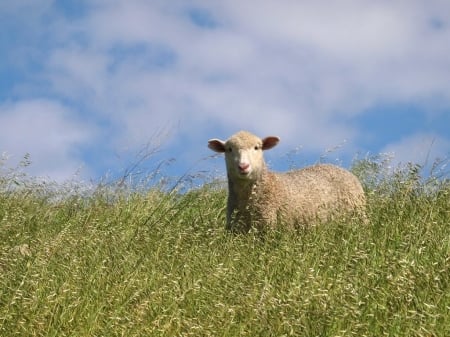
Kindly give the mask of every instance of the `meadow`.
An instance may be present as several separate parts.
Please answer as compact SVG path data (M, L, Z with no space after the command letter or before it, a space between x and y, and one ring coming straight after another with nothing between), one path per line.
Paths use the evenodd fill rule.
M352 169L363 181L368 199L368 224L357 220L337 221L293 232L272 229L262 236L254 232L244 235L234 235L224 231L226 191L223 182L212 182L179 191L182 179L169 189L163 182L147 188L130 187L123 184L100 184L88 193L71 186L60 186L5 171L0 176L0 336L320 336L450 336L450 180L433 175L423 178L420 166L412 165L388 172L381 161L373 159L355 163Z

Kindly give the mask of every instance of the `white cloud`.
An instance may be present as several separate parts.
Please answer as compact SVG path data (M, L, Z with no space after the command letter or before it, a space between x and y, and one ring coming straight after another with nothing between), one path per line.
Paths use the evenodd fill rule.
M435 15L443 21L448 19L433 6L423 6L418 2L385 2L349 1L338 3L277 1L253 2L227 2L220 5L200 2L193 2L208 7L219 22L225 22L216 29L203 29L190 23L183 11L187 4L137 1L103 2L75 28L89 35L89 46L80 52L79 61L87 65L84 71L117 88L118 84L131 85L145 78L153 82L152 89L160 84L167 85L180 96L191 96L190 88L197 86L220 90L210 79L225 77L238 96L244 91L252 102L269 96L279 112L295 113L300 118L308 110L321 115L331 115L338 111L345 115L358 112L381 99L413 99L419 92L424 99L438 91L450 97L445 81L448 76L450 61L445 56L450 50L448 26L436 31L430 23ZM161 44L172 50L177 56L176 64L166 72L156 76L149 70L131 71L122 83L122 77L104 76L105 59L94 69L89 68L95 58L109 58L108 51L117 44L132 45L138 43L156 45ZM206 92L193 98L200 107L212 99ZM303 111L279 109L286 102L302 107ZM246 108L237 99L234 103L237 110ZM71 58L59 57L70 68ZM132 60L125 59L124 65L128 72ZM130 93L126 91L121 94L125 97ZM163 94L160 99L167 99Z
M83 99L94 97L99 98L104 97L108 94L107 89L107 83L106 69L108 60L107 55L100 53L86 50L76 46L70 46L65 48L53 50L51 56L48 60L47 67L52 70L51 75L55 85L54 90L68 97Z
M383 153L391 154L393 158L392 166L403 165L409 163L419 164L428 168L433 164L436 159L450 159L450 140L432 133L418 133L403 138L396 142L388 145L383 149Z
M58 181L69 179L83 166L83 162L80 158L79 147L87 142L91 137L89 128L72 118L70 110L57 103L46 100L32 100L0 105L0 151L11 155L11 161L7 164L12 165L23 159L24 154L30 154L32 163L29 169L34 174L40 176L47 176Z

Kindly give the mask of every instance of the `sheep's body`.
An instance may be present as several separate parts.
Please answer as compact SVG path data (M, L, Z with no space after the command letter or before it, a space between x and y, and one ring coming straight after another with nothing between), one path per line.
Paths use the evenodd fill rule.
M262 140L247 132L241 131L225 142L215 139L209 141L209 147L218 152L225 152L227 168L228 182L227 229L247 232L253 226L263 230L269 226L285 225L293 228L325 221L336 216L340 216L354 213L364 216L365 202L365 195L359 180L350 172L333 165L324 164L312 166L303 169L282 173L270 172L266 167L262 154L262 150L269 149L276 145L279 141L278 137L268 137Z

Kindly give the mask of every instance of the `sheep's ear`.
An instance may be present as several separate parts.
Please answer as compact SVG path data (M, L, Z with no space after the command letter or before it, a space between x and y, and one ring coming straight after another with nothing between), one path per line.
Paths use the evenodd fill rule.
M272 148L276 146L280 140L280 138L275 136L271 136L264 138L262 141L262 148L263 150L267 150Z
M218 139L210 139L208 142L208 147L212 150L216 152L222 153L225 152L225 142L222 141Z

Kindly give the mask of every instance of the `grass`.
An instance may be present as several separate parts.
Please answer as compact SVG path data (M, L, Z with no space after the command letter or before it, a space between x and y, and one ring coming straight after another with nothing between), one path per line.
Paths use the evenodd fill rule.
M258 234L232 235L224 231L226 190L213 184L181 194L155 187L146 192L98 187L93 194L69 193L42 183L19 183L6 174L0 181L0 336L364 336L450 336L450 185L448 180L420 179L415 166L390 174L383 174L374 162L367 161L354 167L366 185L369 202L369 223L331 223L295 232L269 231L263 239Z

